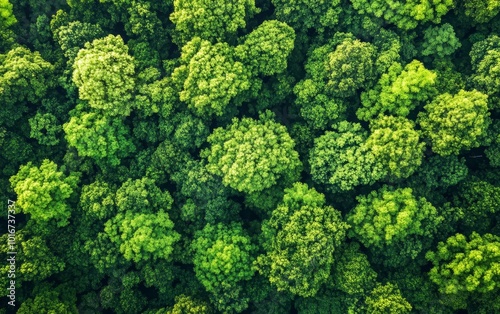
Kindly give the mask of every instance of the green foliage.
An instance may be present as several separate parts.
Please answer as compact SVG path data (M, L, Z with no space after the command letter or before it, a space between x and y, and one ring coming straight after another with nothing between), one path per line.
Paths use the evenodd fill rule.
M499 258L498 253L500 249L500 237L490 234L479 235L475 231L468 238L461 234L457 234L448 238L445 242L439 242L436 252L427 252L426 258L433 263L434 267L430 270L429 275L432 281L438 285L440 292L449 295L455 295L461 298L465 298L477 294L486 294L497 295L499 288Z
M424 32L424 40L422 44L422 49L421 54L424 56L434 55L438 57L442 58L455 52L461 45L458 38L456 37L455 32L452 25L446 23L436 27L429 26Z
M331 98L326 94L321 92L324 90L324 84L318 84L314 81L310 79L306 79L295 85L294 92L297 97L296 100L296 104L300 106L300 115L307 121L309 125L316 129L325 129L329 124L342 118L346 109L346 104L340 99Z
M79 97L83 100L87 100L92 108L105 110L106 114L115 116L120 115L128 116L132 110L133 104L133 94L135 82L135 72L133 59L128 53L128 48L124 43L120 36L110 35L104 38L95 40L90 43L86 43L84 49L79 50L73 65L73 81L79 89Z
M374 78L374 58L376 50L373 45L358 40L346 39L337 46L334 52L328 55L326 71L328 72L328 81L325 87L329 90L335 91L338 95L344 97L353 95L355 91Z
M131 210L124 213L119 213L105 224L105 231L109 236L112 242L118 245L121 252L126 260L132 260L137 263L141 261L152 259L169 259L173 251L173 246L180 238L179 234L173 230L174 224L170 219L168 214L161 211L155 214L143 213L133 213Z
M500 123L498 123L498 120L494 120L488 131L490 140L491 138L491 145L485 150L485 154L489 160L491 166L496 167L500 167Z
M367 296L365 302L367 306L367 313L380 314L385 313L396 314L411 313L412 307L401 294L398 286L390 283L386 283L385 285L379 284L371 291L370 295Z
M172 309L168 310L165 314L208 314L212 313L210 306L203 302L192 298L192 297L184 295L180 295L175 297L176 302Z
M65 314L74 314L78 313L75 302L70 302L70 300L65 300L61 299L63 293L54 289L47 287L41 291L33 298L29 298L21 304L17 312L21 314L29 314L33 313L48 314L56 313Z
M431 141L433 151L442 156L446 156L452 154L459 154L461 150L477 147L481 144L480 139L484 135L490 123L487 96L475 90L469 92L461 90L457 95L451 95L446 93L439 96L429 104L425 106L425 112L420 113L418 121L426 137Z
M212 44L208 41L196 37L183 46L180 60L182 65L174 71L173 76L183 81L183 89L179 94L180 100L187 103L189 108L193 110L196 115L203 116L210 114L222 115L225 111L230 102L235 105L240 105L246 97L245 94L253 88L252 76L249 69L240 61L235 59L233 48L226 43L222 43Z
M498 94L498 90L500 86L500 71L497 66L500 59L500 37L496 35L493 35L481 41L476 42L472 47L470 53L472 68L475 72L472 78L473 83L478 90L483 91L489 95Z
M287 66L287 59L294 47L295 33L291 27L282 22L272 20L264 22L253 31L245 37L243 43L234 50L237 57L248 67L254 75L263 75L268 76L283 72Z
M383 19L390 23L394 24L403 30L408 30L418 27L416 26L420 23L430 22L439 23L442 16L454 7L454 1L450 0L445 0L433 1L427 0L421 1L413 0L409 1L395 0L388 1L382 0L378 0L370 2L366 0L353 0L352 2L355 9L361 14L370 14Z
M9 28L17 22L17 20L13 13L13 7L9 0L1 0L0 3L0 52L13 42L13 32Z
M359 251L360 245L354 242L347 246L344 250L340 251L339 257L332 271L332 280L335 288L351 295L356 294L361 296L366 294L374 288L377 274L370 265L367 256Z
M467 177L469 171L464 158L459 159L456 155L443 156L435 155L426 159L422 164L418 172L415 173L419 185L425 185L430 190L437 188L447 188L455 185L463 180Z
M403 68L400 63L394 63L389 67L388 72L383 74L374 89L361 93L361 100L363 107L358 109L356 113L359 119L367 121L382 113L388 113L394 115L405 117L409 115L412 110L416 108L422 103L432 98L437 93L436 86L436 73L425 68L425 67L419 60L414 60Z
M495 218L500 208L500 187L493 185L486 181L479 180L476 178L470 178L469 180L465 181L459 186L458 193L453 198L454 205L460 207L463 212L463 216L461 217L461 225L467 230L482 232L486 232L491 229L494 224L499 220Z
M486 314L499 313L500 189L500 9L499 0L257 0L54 0L0 0L0 194L9 206L8 224L15 222L16 248L10 247L14 228L0 235L0 252L16 250L16 308L19 313L78 313L157 314L171 313L338 314L385 313ZM3 287L9 280L10 263L0 267Z
M231 38L236 34L238 30L246 26L247 19L260 11L255 5L255 1L251 0L218 1L218 2L203 0L174 0L174 11L170 16L170 20L176 25L175 29L180 42L186 42L195 37L210 41L224 41Z
M236 223L232 223L228 225L221 224L213 225L208 224L200 231L196 235L191 247L195 251L194 262L196 275L198 279L215 300L215 304L219 310L238 309L243 310L247 305L248 300L244 300L240 294L241 286L241 281L249 280L253 275L255 270L252 264L254 259L253 255L256 250L256 246L251 243L251 239L245 232L240 224Z
M80 195L80 201L79 205L86 214L94 218L101 219L105 219L110 217L115 211L116 206L115 199L115 189L111 185L104 181L98 180L90 184L82 187L82 191Z
M314 28L322 31L326 28L331 28L337 25L341 9L339 0L337 0L326 2L317 2L309 0L296 0L292 1L272 0L274 6L277 19L286 23L296 29L303 29Z
M349 236L357 238L361 243L367 247L375 249L381 249L385 246L400 242L408 241L410 237L416 236L421 237L432 237L443 218L439 216L436 208L423 197L417 198L412 193L412 189L408 188L403 188L392 190L384 186L381 190L373 191L369 194L365 196L358 196L357 199L359 203L347 217L347 221L353 226L349 231Z
M298 157L298 153L293 149L295 145L284 126L274 121L272 113L268 111L260 115L259 121L250 118L234 119L231 125L227 128L216 128L207 140L211 144L211 148L202 154L208 161L207 167L208 171L222 177L223 184L245 193L259 192L276 184L282 180L291 183L297 179L301 168L301 163Z
M286 67L287 58L293 48L295 36L293 30L284 23L276 21L266 21L245 37L244 42L235 48L224 42L213 44L196 36L182 47L180 66L175 69L172 75L173 79L182 86L179 96L180 100L187 103L190 108L199 116L213 115L222 116L252 97L256 97L262 83L257 77L261 75L272 75L282 72ZM227 107L231 103L233 108Z
M269 278L270 283L277 287L278 291L287 291L300 296L307 297L315 295L321 285L326 282L329 276L331 267L334 261L332 254L343 240L348 225L342 219L340 212L325 204L324 196L313 189L309 189L307 185L302 183L296 183L292 188L286 189L282 203L273 211L269 220L264 221L262 228L263 247L267 252L257 258L259 272Z
M26 105L39 103L46 93L49 88L52 84L52 78L54 67L42 58L39 52L32 52L26 48L22 47L17 47L4 54L0 54L0 101L3 107L0 111L0 123L4 125L12 125L28 110Z
M307 77L294 87L294 92L297 97L296 102L300 109L301 116L315 128L323 129L331 123L344 117L344 113L347 106L341 99L355 95L356 91L372 83L375 79L375 70L376 48L371 44L355 39L352 34L336 33L331 41L327 44L312 50L305 66Z
M154 213L163 211L167 211L171 209L173 201L172 197L168 191L161 191L156 185L154 181L146 177L135 180L130 179L123 183L116 193L116 205L119 211L123 212L127 211L144 212L150 212Z
M69 22L68 24L58 25L57 17L52 20L51 25L53 29L53 35L54 39L59 45L64 54L69 60L71 64L74 62L79 50L85 46L85 43L90 42L97 38L103 37L104 33L100 26L88 23L83 23L79 21ZM60 16L60 20L65 15L63 11L57 11L56 16Z
M62 172L57 170L57 164L49 160L45 159L39 167L35 166L30 162L19 169L18 173L10 178L11 185L17 195L17 204L25 214L30 214L32 219L42 222L47 222L54 219L59 227L67 225L71 214L71 209L66 200L70 197L75 189L79 179L78 175L74 174L67 176Z
M473 18L475 22L481 23L485 23L489 21L496 15L500 12L500 2L493 0L464 0L465 14L468 16Z
M30 239L24 240L21 244L22 248L21 259L23 261L19 268L20 277L21 277L23 281L33 281L31 280L41 281L49 277L53 274L60 272L65 268L65 263L51 252L50 248L48 248L46 242L40 237L35 237Z
M376 120L372 120L370 124L371 133L363 145L368 152L371 152L379 166L386 171L389 178L406 178L416 171L421 164L425 143L419 143L419 132L414 129L414 123L402 117L384 116L379 116Z
M368 151L364 144L367 138L367 132L358 124L343 121L336 125L333 131L328 131L323 135L315 140L313 149L311 150L309 162L311 166L311 175L314 181L318 183L327 185L331 190L335 192L351 190L355 187L362 184L372 184L379 179L384 176L384 172L376 162L375 157L372 152Z
M129 132L128 128L118 116L114 118L94 112L86 113L83 112L72 117L69 122L63 125L64 132L67 133L65 137L69 145L76 148L80 156L93 158L98 163L104 165L109 164L115 166L120 164L120 159L129 155L135 151L135 147L129 138Z
M0 15L2 19L0 24L3 30L8 27L16 23L17 21L12 11L12 4L7 0L3 0L0 4L1 13Z
M60 141L59 137L62 132L62 126L58 124L57 118L51 113L46 113L42 114L39 111L34 117L29 119L31 130L30 137L36 139L39 143L43 145L52 146L57 145Z

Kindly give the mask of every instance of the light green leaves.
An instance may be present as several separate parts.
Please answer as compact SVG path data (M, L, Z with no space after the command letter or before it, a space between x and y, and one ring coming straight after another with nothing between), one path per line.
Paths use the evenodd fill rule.
M424 148L425 144L419 142L420 139L419 132L414 129L414 123L411 121L402 117L384 116L379 116L376 120L372 120L370 124L371 132L363 146L368 151L372 153L378 165L387 172L388 178L407 178L418 169L422 161Z
M93 158L99 163L103 165L109 164L115 166L120 164L120 159L127 156L136 149L129 137L129 131L126 125L123 123L121 118L114 118L96 113L82 113L71 118L70 121L63 126L68 144L76 148L80 156L87 156Z
M234 112L235 107L239 106L245 101L257 96L262 84L260 76L267 76L281 73L286 69L288 56L293 49L295 36L293 29L281 22L275 21L266 21L245 37L244 42L235 48L224 42L213 44L210 41L195 37L183 46L180 61L181 65L174 70L172 77L181 87L179 98L200 117L208 118L212 115L221 116L230 112Z
M179 94L180 100L186 102L191 109L199 116L210 114L222 115L225 111L231 100L236 104L241 104L244 98L241 98L242 94L247 91L252 87L250 70L244 64L234 58L234 53L232 48L226 43L220 43L213 45L208 41L195 38L189 42L183 47L181 61L186 64L175 70L177 71L172 75L176 76L180 75L181 71L187 71L187 76L184 81L183 85L183 89Z
M424 198L416 198L412 193L410 188L391 190L385 187L377 191L372 191L369 195L356 197L359 203L347 217L347 221L353 226L349 232L349 236L355 237L368 247L379 248L398 242L404 242L408 237L413 235L424 236L430 236L436 231L438 224L443 220L438 214L436 208Z
M128 116L132 110L133 102L133 92L135 88L135 72L133 58L128 55L128 48L124 43L120 36L107 35L107 37L95 40L91 43L86 43L85 48L80 50L73 65L73 74L72 79L79 89L79 95L80 99L89 101L89 105L94 108L103 110L106 114L114 116L119 115Z
M461 150L474 148L479 146L481 137L485 135L488 127L491 122L489 117L487 95L481 93L475 90L471 91L467 91L461 90L457 95L451 95L446 93L439 96L429 104L424 107L426 111L419 114L418 122L423 130L425 136L430 139L432 146L432 150L442 156L446 156L452 154L459 154Z
M0 123L8 125L12 125L27 109L24 102L33 103L38 103L45 95L47 91L52 85L52 74L54 67L48 62L44 60L38 52L32 52L26 48L22 47L18 47L11 50L5 55L0 54L0 101L2 104L2 110L0 110Z
M62 172L58 171L55 163L48 160L44 160L39 168L30 163L21 167L18 173L10 178L11 184L18 197L17 204L25 214L30 214L32 219L43 222L51 220L56 220L59 227L67 225L71 214L71 208L66 202L73 192L73 190L76 186L79 178L75 175L65 176Z
M419 23L430 22L439 23L442 16L446 14L454 5L453 0L437 0L433 1L429 0L411 0L407 1L399 0L378 0L374 1L360 0L353 0L352 2L355 9L362 14L367 13L385 19L387 22L395 24L399 28L406 30L412 29L417 27Z
M301 163L294 148L295 144L289 135L285 127L273 121L273 114L268 111L260 115L259 121L250 118L234 119L232 124L226 128L217 128L208 138L211 148L204 151L202 155L208 160L207 168L211 173L221 176L224 184L244 193L260 192L283 180L291 182L296 179L301 168Z
M170 15L170 19L176 26L175 30L177 31L181 42L186 42L195 37L199 37L212 42L216 41L221 42L235 36L238 30L246 26L246 20L261 11L255 5L254 0L237 0L225 1L221 0L217 1L201 0L174 0L174 12Z
M196 252L193 261L195 268L196 276L213 298L218 309L222 311L231 309L237 311L241 311L248 306L248 300L240 295L243 281L249 280L253 275L255 270L252 264L254 259L253 255L257 247L251 243L250 238L243 229L240 223L232 223L228 225L220 224L215 225L207 224L201 231L197 232L196 237L190 246Z
M152 259L169 259L173 251L173 245L180 239L180 235L173 230L174 224L170 219L168 214L162 211L155 213L135 213L131 211L118 214L105 224L105 231L109 236L112 242L116 243L119 247L120 251L127 260L132 260L137 263L141 261Z
M367 296L365 302L367 306L367 313L378 314L399 314L410 313L412 307L402 295L397 285L390 283L386 283L385 285L379 284L371 291L370 295Z
M325 134L316 139L312 150L311 150L309 162L311 166L311 174L314 181L321 184L325 184L334 192L351 190L355 187L359 185L371 184L384 176L384 171L376 162L375 157L371 151L368 151L364 144L368 136L366 131L358 124L343 121L334 126L334 130L325 132Z
M358 109L356 113L357 117L362 120L367 121L381 114L388 114L406 117L411 111L437 94L436 86L436 73L425 68L425 67L419 60L414 60L403 68L402 65L396 62L391 65L387 72L383 74L375 88L367 92L362 93L361 98L363 107Z
M466 236L460 234L450 237L444 242L439 243L436 251L427 253L426 258L433 263L434 267L430 270L429 275L432 281L438 285L441 293L448 294L462 295L464 297L473 293L489 294L495 296L500 287L500 237L490 234L485 234L482 236L475 232L470 235L469 241Z

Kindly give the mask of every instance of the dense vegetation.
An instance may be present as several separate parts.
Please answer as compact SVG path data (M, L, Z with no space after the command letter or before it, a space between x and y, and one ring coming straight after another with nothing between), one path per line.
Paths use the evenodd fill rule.
M106 313L133 314L235 313L298 314L381 313L500 314L500 2L496 0L239 0L0 0L0 198L3 206L0 224L7 226L7 200L16 200L16 312L24 314ZM2 288L7 287L9 264L4 260L0 266ZM1 232L0 251L8 253L8 233ZM0 314L14 309L3 294Z

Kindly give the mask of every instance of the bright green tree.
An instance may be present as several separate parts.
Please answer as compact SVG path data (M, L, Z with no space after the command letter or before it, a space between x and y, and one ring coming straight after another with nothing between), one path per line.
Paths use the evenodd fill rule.
M298 153L294 150L295 143L288 133L286 127L274 121L273 115L269 110L260 115L259 121L250 118L234 119L232 124L226 128L216 128L207 140L211 145L210 149L205 150L202 154L208 161L207 168L211 173L221 176L224 184L244 193L259 192L272 186L283 180L290 183L297 179L301 168L301 163L298 157Z
M168 314L209 314L213 312L210 306L204 302L185 295L179 295L175 297L175 305L165 313Z
M481 136L485 135L491 121L489 117L488 106L488 96L475 90L471 91L467 91L461 90L457 95L451 95L446 93L439 96L429 104L425 106L425 112L420 113L418 121L426 137L430 140L432 146L432 150L442 156L446 156L452 154L459 154L461 150L465 150L477 147L481 144Z
M314 181L320 184L325 184L328 188L334 192L346 191L351 190L359 185L365 185L372 184L383 177L386 173L379 165L376 161L375 157L371 151L367 150L364 144L368 136L367 131L363 129L360 124L344 121L333 126L333 131L328 131L314 141L314 146L311 151L309 161L311 168L310 173Z
M118 116L114 118L94 112L86 113L83 112L72 117L69 122L63 125L64 132L67 133L65 137L69 145L77 149L79 156L92 158L101 165L105 165L109 164L115 166L120 164L120 159L130 155L136 149L129 136L129 132L128 128Z
M307 185L302 183L295 183L292 188L286 189L282 203L272 212L271 217L262 224L262 232L263 246L266 252L258 257L257 264L260 273L267 277L272 285L277 287L278 291L288 291L299 296L308 297L315 295L322 284L328 280L330 269L334 261L333 253L344 239L348 226L342 219L340 212L331 207L326 205L324 195L319 193L314 189L309 189Z
M413 257L419 253L418 249L422 250L422 242L427 241L426 239L432 238L443 219L438 213L435 207L423 197L418 198L414 196L411 188L401 188L393 190L384 187L365 196L362 195L357 197L359 204L347 215L347 221L352 227L349 231L349 236L357 239L364 245L374 251L381 250L387 250L387 246L396 246L400 243L415 243L414 247L414 251L410 253ZM404 251L399 253L403 255Z
M232 223L229 225L220 224L214 225L207 224L201 231L197 232L191 246L195 253L193 261L197 278L211 295L217 308L222 311L228 311L232 309L241 311L248 306L248 301L240 295L242 282L248 280L253 276L255 269L252 264L254 259L253 256L257 248L243 229L240 223Z
M128 48L125 44L120 36L107 35L107 37L95 40L90 43L86 43L84 48L79 51L75 59L73 66L73 81L79 89L79 97L83 100L88 100L89 104L92 108L101 109L107 114L115 116L120 115L128 116L132 110L133 104L133 96L135 85L135 72L133 58L128 53Z
M364 149L374 155L375 161L380 167L386 171L389 178L406 178L416 171L421 164L423 156L423 152L425 144L420 141L419 132L414 129L414 123L406 118L389 116L379 116L376 120L372 120L370 124L371 133L362 145Z
M43 222L51 220L55 220L60 227L67 225L71 214L71 208L67 202L77 185L79 178L76 174L66 175L57 169L57 164L49 160L45 159L39 167L35 166L31 162L20 167L18 173L10 178L11 185L18 197L16 204L21 208L24 213L30 214L32 219Z
M419 23L431 22L438 23L441 21L441 17L454 7L454 0L440 0L436 1L426 0L421 1L415 0L406 1L400 0L393 0L389 1L381 0L372 1L370 2L366 0L353 0L352 2L355 9L362 14L369 14L384 19L388 22L394 24L399 28L405 30L409 30L417 27Z
M450 237L444 242L439 242L436 251L431 251L426 254L426 258L431 261L434 267L430 270L429 275L432 281L438 285L440 292L446 295L453 295L459 298L464 299L471 297L485 295L497 296L500 289L500 237L495 235L489 234L480 235L474 232L468 237L458 233Z
M13 7L9 0L1 0L0 3L0 50L7 48L13 41L13 32L8 28L18 22L13 13Z
M433 71L426 69L424 65L418 60L414 60L403 68L402 65L396 62L391 65L386 73L383 74L374 89L361 94L362 107L357 110L357 117L362 120L369 121L373 118L383 113L405 117L409 115L411 111L434 96L437 92L435 85L437 75Z
M170 20L176 25L175 29L178 34L179 39L178 41L183 43L188 41L195 37L199 37L205 40L222 42L235 37L236 34L239 29L245 28L248 19L260 11L255 5L255 0L210 1L204 0L174 0L174 11L170 16Z
M222 43L212 44L208 41L196 37L183 46L180 61L182 65L174 70L173 77L182 82L182 89L179 94L180 100L188 104L188 107L201 117L214 114L220 116L226 112L226 108L230 103L234 106L240 105L248 96L249 91L254 87L251 73L249 68L245 66L242 62L236 59L234 55L234 49L226 43Z
M5 54L0 54L0 101L2 104L2 110L0 110L0 123L3 125L13 125L28 109L27 105L39 103L46 94L47 90L53 85L52 81L52 75L55 67L42 58L39 52L32 52L28 49L20 46L11 50Z
M255 75L263 75L268 76L283 72L287 67L287 61L288 57L294 48L294 44L296 36L294 30L285 23L274 20L265 21L249 34L244 39L243 43L235 48L235 54L251 71Z
M412 307L404 297L402 296L398 286L391 283L387 283L383 285L379 283L370 293L366 298L365 301L367 307L366 309L367 313L378 314L396 314L411 313Z
M168 259L171 257L174 245L180 238L179 234L173 230L174 224L167 213L162 211L153 214L147 213L135 213L131 211L123 213L119 213L105 224L105 231L109 236L111 241L116 244L126 260L132 260L137 263L147 260Z

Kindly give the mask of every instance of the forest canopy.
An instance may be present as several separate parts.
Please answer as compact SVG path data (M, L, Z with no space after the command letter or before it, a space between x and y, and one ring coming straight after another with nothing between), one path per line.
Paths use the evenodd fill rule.
M54 0L0 0L0 197L2 205L0 250L5 257L0 265L1 297L0 313L226 314L360 314L367 313L500 314L500 0Z

